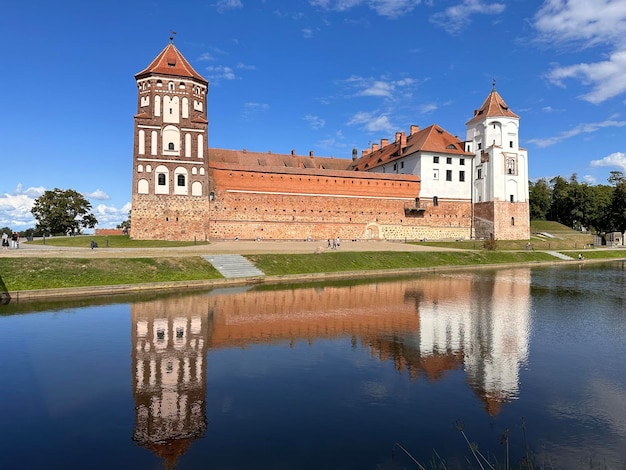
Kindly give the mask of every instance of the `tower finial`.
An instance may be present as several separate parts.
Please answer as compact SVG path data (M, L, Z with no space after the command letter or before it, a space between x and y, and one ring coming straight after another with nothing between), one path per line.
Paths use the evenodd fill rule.
M496 89L496 79L494 78L492 82L492 91L495 91Z
M170 43L173 43L174 35L176 35L176 32L175 31L171 31L170 38L169 36Z

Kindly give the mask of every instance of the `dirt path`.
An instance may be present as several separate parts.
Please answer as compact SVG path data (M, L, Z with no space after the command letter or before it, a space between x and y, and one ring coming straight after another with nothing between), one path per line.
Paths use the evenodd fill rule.
M209 244L185 247L161 248L95 248L59 247L35 244L21 243L19 249L0 250L0 260L4 257L31 257L74 258L78 257L93 258L119 258L197 256L211 254L255 254L278 253L292 254L297 253L314 253L318 251L333 251L327 248L327 242L319 240L309 242L297 241L216 241ZM436 247L421 246L396 242L372 240L368 241L342 241L338 251L364 252L379 251L447 251L452 249Z

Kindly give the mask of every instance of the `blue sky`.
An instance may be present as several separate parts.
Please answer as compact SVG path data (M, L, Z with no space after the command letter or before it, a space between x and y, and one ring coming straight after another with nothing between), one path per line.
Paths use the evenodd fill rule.
M174 43L201 75L208 79L209 147L305 154L349 159L355 146L359 151L414 124L424 127L435 123L464 140L466 123L490 92L493 83L510 108L521 117L520 142L529 152L530 179L577 174L580 181L605 184L611 170L626 171L626 0L243 0L47 1L5 2L0 19L5 45L2 56L0 124L0 227L23 229L36 225L29 211L35 198L50 188L75 189L90 200L101 228L114 227L128 216L131 198L133 123L137 102L134 74L144 69L169 41L170 31L176 31Z

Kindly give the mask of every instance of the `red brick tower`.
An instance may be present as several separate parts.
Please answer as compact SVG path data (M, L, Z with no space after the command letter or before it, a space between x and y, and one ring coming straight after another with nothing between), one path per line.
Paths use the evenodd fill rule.
M207 139L208 134L207 101L208 81L196 72L175 46L170 37L170 42L145 69L135 75L138 91L137 113L134 117L133 183L132 198L132 237L140 239L206 239L207 233L206 208L209 196L208 183L208 162Z

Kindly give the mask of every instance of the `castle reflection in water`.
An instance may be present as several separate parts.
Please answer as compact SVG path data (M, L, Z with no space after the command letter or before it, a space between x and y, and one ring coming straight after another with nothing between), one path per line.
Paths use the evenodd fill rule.
M503 405L518 396L520 368L527 362L530 328L530 269L511 269L464 275L460 273L348 286L318 286L310 288L264 290L255 288L238 292L218 289L202 295L182 296L132 304L132 327L134 394L136 409L136 423L133 439L140 445L153 451L171 468L194 440L203 436L206 429L206 359L208 350L261 344L306 342L313 344L316 340L348 337L370 350L372 355L383 361L393 361L395 368L415 380L422 377L438 381L449 370L463 369L469 386L483 402L487 414L496 415Z

